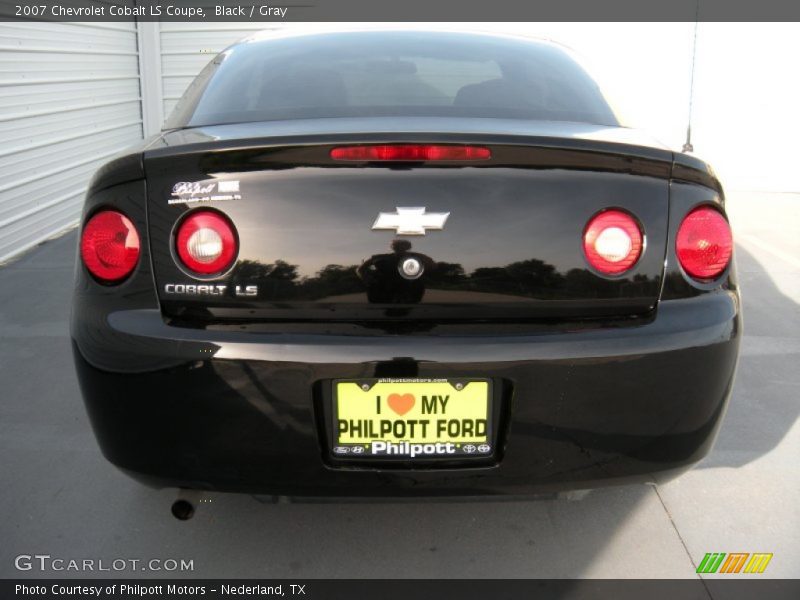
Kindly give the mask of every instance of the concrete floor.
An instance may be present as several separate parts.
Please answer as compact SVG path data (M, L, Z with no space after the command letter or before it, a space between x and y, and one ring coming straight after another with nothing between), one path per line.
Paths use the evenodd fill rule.
M121 571L120 576L258 577L315 578L334 577L599 577L692 578L705 552L772 552L775 556L762 577L800 577L800 426L797 419L800 405L800 195L734 194L728 202L739 244L737 257L745 309L745 338L734 396L715 449L695 470L660 488L640 486L594 491L581 500L547 500L479 503L474 502L319 504L262 504L248 496L209 494L192 520L180 523L168 511L175 492L147 490L124 476L102 458L90 429L74 377L67 335L75 233L47 242L0 270L0 483L0 577L88 576L92 573L16 571L13 558L20 554L44 554L67 559L193 559L194 571L183 573Z

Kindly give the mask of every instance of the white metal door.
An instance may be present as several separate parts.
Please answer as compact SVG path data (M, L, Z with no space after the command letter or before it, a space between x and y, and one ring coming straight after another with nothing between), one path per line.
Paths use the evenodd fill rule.
M132 23L93 23L0 22L0 188L0 262L34 245L77 221L88 180L96 168L113 155L142 138L142 127L136 26Z

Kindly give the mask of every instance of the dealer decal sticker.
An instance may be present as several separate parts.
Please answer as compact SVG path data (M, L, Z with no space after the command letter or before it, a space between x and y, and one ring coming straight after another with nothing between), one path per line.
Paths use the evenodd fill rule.
M220 201L241 200L240 188L238 180L209 180L211 181L191 182L178 182L173 185L171 192L172 197L168 200L168 204L179 204L198 203L214 201Z

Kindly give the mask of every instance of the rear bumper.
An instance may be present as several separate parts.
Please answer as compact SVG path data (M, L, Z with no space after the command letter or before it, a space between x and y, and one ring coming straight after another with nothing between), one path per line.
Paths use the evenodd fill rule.
M737 360L741 325L738 295L721 290L692 298L660 302L656 317L643 325L533 335L475 336L370 336L247 333L178 328L166 325L157 309L102 313L76 309L73 315L73 344L78 375L93 427L106 458L148 484L296 496L388 496L534 494L631 482L656 482L673 477L703 458L711 447L729 398ZM459 469L348 468L331 462L319 417L327 383L334 378L365 378L388 375L430 377L490 377L500 385L503 407L499 460L490 466Z

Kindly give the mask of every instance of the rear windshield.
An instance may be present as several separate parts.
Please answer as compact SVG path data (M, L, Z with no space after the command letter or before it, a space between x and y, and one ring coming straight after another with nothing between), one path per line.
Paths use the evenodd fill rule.
M620 124L593 79L560 47L542 42L472 34L405 32L334 33L249 40L229 48L208 65L188 89L165 124L166 129L219 124L294 119L371 116L438 116L571 121L613 126Z

